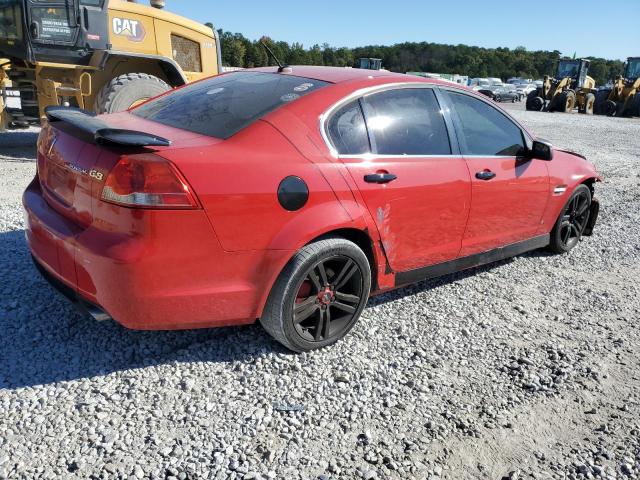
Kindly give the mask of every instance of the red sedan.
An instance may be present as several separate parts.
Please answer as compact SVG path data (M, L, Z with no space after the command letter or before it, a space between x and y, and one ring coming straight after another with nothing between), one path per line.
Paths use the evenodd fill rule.
M558 253L568 252L592 232L598 212L593 186L599 179L594 167L579 155L554 148L534 136L490 100L471 91L434 80L366 70L300 66L233 72L197 82L152 100L127 112L97 117L78 109L48 108L48 119L38 139L38 173L23 195L27 221L26 235L36 265L48 280L97 319L112 318L127 327L137 329L181 329L253 323L257 318L273 337L292 350L305 351L334 343L352 328L370 296L400 286L546 247Z

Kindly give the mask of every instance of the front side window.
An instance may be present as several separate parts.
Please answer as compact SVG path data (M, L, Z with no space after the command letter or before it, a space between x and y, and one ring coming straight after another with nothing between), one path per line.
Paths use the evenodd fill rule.
M450 155L451 151L447 129L441 110L434 93L431 89L421 88L406 88L385 91L368 95L364 99L367 127L372 138L372 144L375 153L382 155Z
M222 139L226 139L283 105L294 101L328 84L318 80L274 73L250 72L233 72L191 84L146 103L132 110L132 114L169 126Z
M627 79L635 79L639 77L640 77L640 59L635 59L628 62L626 71L627 69L625 76Z
M328 125L327 132L332 143L339 155L355 155L369 153L370 149L369 141L364 118L359 100L355 100L342 107L333 114L330 119Z
M515 123L495 108L487 103L469 95L450 92L448 94L460 120L460 145L463 155L510 156L520 155L524 150L524 144L522 131Z
M558 69L558 78L560 79L564 78L569 77L575 78L578 74L579 65L577 61L572 62L560 62Z

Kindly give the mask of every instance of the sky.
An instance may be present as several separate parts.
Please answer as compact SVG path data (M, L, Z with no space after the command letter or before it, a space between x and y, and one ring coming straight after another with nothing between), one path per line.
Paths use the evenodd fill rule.
M560 50L564 55L591 56L613 59L625 59L629 56L640 56L640 0L618 0L614 2L587 0L572 4L564 2L557 3L522 0L501 1L463 0L436 1L329 0L322 1L288 0L265 1L252 0L219 1L215 0L168 0L166 9L204 23L209 22L224 30L241 33L252 40L266 35L276 40L301 43L306 47L326 43L338 47L354 47L374 44L389 45L406 41L472 45L492 48L524 46L528 50Z

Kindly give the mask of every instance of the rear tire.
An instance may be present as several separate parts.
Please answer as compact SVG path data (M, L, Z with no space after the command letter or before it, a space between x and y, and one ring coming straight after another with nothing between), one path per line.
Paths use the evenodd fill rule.
M558 254L566 253L573 249L579 242L589 220L590 210L592 198L590 189L585 185L582 184L577 187L569 198L562 210L550 234L550 250Z
M260 321L264 329L276 340L287 348L295 352L304 352L328 346L343 338L355 324L367 302L371 285L371 272L369 262L363 251L354 243L342 238L326 238L307 245L300 249L287 264L276 281L271 291Z
M137 104L166 92L172 88L162 80L152 75L141 73L130 73L116 77L103 87L96 98L95 105L95 109L97 113L113 113L126 110Z

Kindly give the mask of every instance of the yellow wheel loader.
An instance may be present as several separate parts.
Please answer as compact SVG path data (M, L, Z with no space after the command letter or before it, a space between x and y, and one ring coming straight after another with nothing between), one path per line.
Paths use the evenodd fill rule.
M596 114L612 116L640 116L640 57L628 57L625 67L624 74L616 77L613 83L613 88L604 88L598 91L596 95L596 99L595 110Z
M1 91L0 112L3 124L10 127L22 127L38 123L48 105L70 105L101 113L121 111L170 89L221 72L221 61L219 39L211 24L204 25L162 10L165 0L150 0L150 6L123 0L0 0L0 65L0 87Z
M590 61L586 59L563 59L559 61L555 78L545 76L541 87L529 93L526 103L526 109L536 111L563 112L570 113L577 107L580 113L593 114L594 110L596 89L595 79L587 75Z
M382 60L377 58L358 58L355 64L355 68L363 69L378 70L382 70Z

